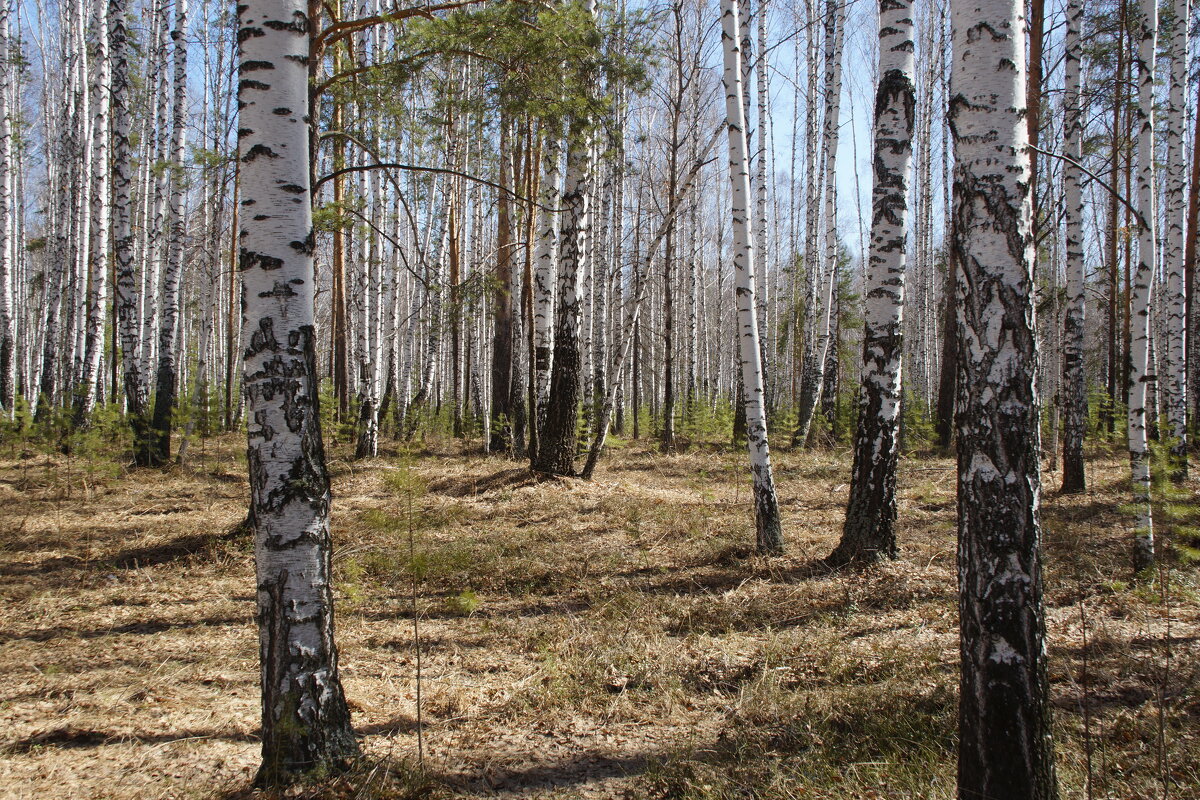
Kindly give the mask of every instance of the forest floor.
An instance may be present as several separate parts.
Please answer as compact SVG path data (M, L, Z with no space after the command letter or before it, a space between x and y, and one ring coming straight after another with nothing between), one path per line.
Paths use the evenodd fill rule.
M820 452L774 454L788 553L778 558L755 557L746 457L741 450L711 446L664 457L643 444L617 441L592 482L535 478L518 463L434 441L413 454L355 463L333 447L335 575L342 677L368 759L350 782L331 781L306 793L309 797L950 798L953 793L958 656L955 566L955 471L948 458L905 459L900 471L900 560L866 572L829 573L819 565L839 536L851 467L846 456ZM242 440L226 436L191 447L188 466L159 473L3 445L0 470L0 796L38 798L246 798L257 761L258 677L251 540L238 529L247 500ZM1088 495L1058 496L1056 474L1046 474L1043 510L1049 655L1060 780L1065 798L1160 798L1200 798L1200 575L1180 555L1156 579L1130 580L1127 465L1119 449L1090 452ZM1200 509L1200 484L1189 484L1159 505L1160 534L1186 536ZM413 577L417 577L426 777L418 776Z

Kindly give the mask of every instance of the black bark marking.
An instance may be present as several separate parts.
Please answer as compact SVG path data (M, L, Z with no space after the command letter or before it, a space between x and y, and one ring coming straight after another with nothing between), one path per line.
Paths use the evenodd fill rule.
M247 79L239 81L238 88L239 96L244 90L255 89L266 91L271 88L269 84L259 81Z
M279 116L286 116L292 113L290 109L283 107L278 107L273 109L272 113Z
M264 298L273 297L283 300L298 296L288 283L281 281L276 281L271 291L264 292L260 292L258 296Z
M274 70L275 66L272 62L257 60L242 61L239 65L239 73L245 73L260 70Z
M292 241L288 245L301 254L306 255L312 255L315 250L315 234L311 228L304 241Z
M270 158L277 158L280 156L267 146L262 144L254 144L242 159L243 163L247 163L260 156L264 156Z
M282 191L294 194L304 194L308 191L305 187L291 183L284 184L279 187Z
M266 27L278 31L288 31L299 34L304 35L309 32L309 25L308 20L305 14L299 11L294 11L292 22L287 22L276 20L269 20L262 23Z
M241 247L239 255L239 268L242 272L258 267L266 270L280 269L283 265L282 259L253 251Z

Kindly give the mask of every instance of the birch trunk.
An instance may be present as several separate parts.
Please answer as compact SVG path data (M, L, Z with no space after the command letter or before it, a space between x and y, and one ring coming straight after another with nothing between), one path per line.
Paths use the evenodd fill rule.
M1171 477L1177 481L1186 479L1188 471L1187 435L1187 397L1189 388L1187 378L1188 329L1186 323L1186 309L1184 251L1184 229L1186 172L1183 137L1186 127L1185 96L1188 80L1187 58L1188 52L1188 26L1190 22L1190 0L1174 0L1169 48L1171 72L1166 131L1167 145L1165 208L1164 270L1166 274L1166 413L1169 429L1172 460Z
M111 91L108 46L109 29L108 0L99 0L94 4L91 24L92 38L94 42L94 71L92 85L91 151L88 155L94 165L91 172L90 200L91 206L88 258L89 274L87 293L85 342L82 373L76 390L73 421L76 428L86 427L95 407L104 343L108 282L109 198L108 132Z
M330 494L319 420L312 278L314 237L309 199L308 72L303 62L308 53L307 5L299 0L247 0L239 8L240 29L239 140L243 205L255 213L242 215L240 267L243 277L244 382L248 406L248 459L251 484L251 515L256 520L255 546L262 689L262 763L256 783L267 786L287 783L312 770L344 767L358 752L339 678L333 623L328 515Z
M1065 393L1063 439L1063 493L1080 493L1086 490L1083 450L1086 416L1086 386L1084 368L1084 333L1086 309L1086 277L1084 261L1082 175L1078 165L1082 159L1082 133L1080 99L1081 37L1083 10L1080 0L1069 0L1066 11L1067 30L1065 42L1064 149L1066 157L1063 167L1064 202L1065 207L1067 304L1064 317L1064 338L1062 350L1064 359L1063 380Z
M813 356L812 364L806 359L806 369L813 370L800 402L798 425L793 444L803 446L807 445L812 422L818 401L823 392L825 369L831 340L833 304L837 275L837 217L836 162L839 134L842 50L845 4L840 0L828 0L826 12L824 78L825 82L824 159L823 181L824 185L825 246L823 274L827 275L827 287L821 298L824 314L818 325L815 341L809 343Z
M738 316L741 372L744 385L743 401L753 482L757 546L761 553L781 553L783 549L780 515L773 481L768 442L755 299L755 255L748 216L751 199L742 77L738 0L722 0L722 38L724 61L723 79L726 98L726 117L729 135L729 170L732 194L732 221L734 240L735 296Z
M1133 554L1134 572L1141 572L1153 565L1155 556L1150 494L1151 480L1147 431L1147 398L1150 376L1150 307L1153 275L1156 267L1156 252L1154 200L1154 80L1157 40L1157 3L1153 0L1142 0L1139 27L1140 45L1136 60L1139 89L1139 103L1136 113L1137 127L1138 257L1130 301L1130 351L1128 404L1128 444L1135 503L1138 507Z
M580 343L582 316L580 303L583 277L588 257L589 200L591 193L590 156L592 136L590 117L578 113L570 121L567 148L567 164L563 192L556 324L548 408L536 458L532 460L532 469L553 474L573 475L577 446L577 418L582 389L580 382L581 354ZM596 12L596 0L587 0L584 7L594 19Z
M512 374L513 352L513 305L511 292L515 251L512 240L513 228L510 212L510 200L506 191L499 191L497 197L496 264L492 302L493 329L491 383L492 421L490 451L511 451L513 442ZM513 157L520 144L514 144L511 119L501 113L499 124L499 184L506 190L514 183Z
M543 140L543 173L540 187L538 216L538 233L533 280L534 328L533 334L535 407L533 411L536 440L539 444L546 417L551 375L554 322L554 287L557 255L559 186L561 151L561 126L557 123L547 124ZM536 448L530 455L536 459Z
M907 198L911 169L916 103L912 3L908 0L881 0L879 14L879 83L875 99L874 179L871 240L866 277L863 362L850 497L840 543L827 560L830 564L865 563L896 556L896 497L897 433L902 383L905 277L909 218Z
M817 336L822 276L822 271L818 263L820 256L819 238L820 227L818 207L820 203L820 181L825 173L817 169L820 162L819 115L815 112L816 104L819 44L818 27L817 0L806 0L807 31L806 130L805 229L803 262L806 282L803 321L803 352L800 369L800 384L797 414L797 426L790 441L793 447L804 446L819 395L818 386L822 366L818 360ZM801 343L800 332L795 332L794 347L798 349Z
M176 0L174 25L170 35L174 44L172 120L171 124L168 214L168 233L166 267L163 273L161 295L162 311L159 322L155 395L151 431L151 464L161 466L169 462L178 377L176 354L185 227L186 223L183 212L184 196L183 165L186 145L187 101L187 45L186 38L188 9L186 0Z
M15 339L18 310L14 294L16 262L12 233L13 179L12 150L12 73L10 53L10 6L8 0L0 0L0 408L13 415L16 389L16 366Z
M147 397L141 350L141 317L139 307L132 221L132 154L130 138L132 123L129 66L129 44L125 18L126 10L125 0L110 0L109 17L112 67L112 153L113 207L113 246L115 266L115 308L117 325L113 335L119 337L126 409L133 435L134 463L139 466L149 466L149 453L147 449L146 411Z
M1019 0L985 3L976 0L955 0L952 4L954 67L949 119L956 149L953 248L961 271L958 292L960 378L958 382L958 552L961 668L959 723L958 797L962 800L997 797L1050 800L1056 796L1046 663L1039 520L1040 478L1032 265L1032 221L1025 113L1025 21Z

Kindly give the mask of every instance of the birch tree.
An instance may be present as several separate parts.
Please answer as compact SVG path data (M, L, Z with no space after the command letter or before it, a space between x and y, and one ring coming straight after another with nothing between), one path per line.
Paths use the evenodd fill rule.
M879 10L879 81L875 99L874 176L871 240L866 274L863 361L850 496L841 541L827 561L836 565L895 557L897 437L901 397L909 186L916 101L914 71L913 8L909 0L881 0Z
M1130 301L1130 354L1127 402L1128 410L1128 445L1135 504L1138 508L1133 557L1134 571L1141 572L1154 563L1154 541L1150 497L1151 481L1147 424L1147 384L1150 379L1150 316L1152 283L1156 262L1154 198L1154 85L1157 38L1157 4L1155 0L1142 0L1138 31L1140 42L1136 59L1139 93L1136 121L1137 163L1138 257Z
M582 393L580 381L582 312L581 305L582 282L588 256L588 226L590 209L592 121L587 113L577 112L571 116L568 127L566 169L561 199L562 204L557 305L549 396L554 401L548 404L543 430L539 431L537 457L531 461L534 470L563 475L573 475L577 446L577 412ZM596 0L587 0L583 6L594 20L596 12ZM594 76L594 71L586 64L582 69ZM590 85L585 75L582 85Z
M176 361L176 340L180 307L181 272L184 264L184 237L186 222L184 215L185 190L183 174L183 164L186 147L187 73L187 41L188 9L187 0L176 0L174 23L170 36L173 43L172 114L169 156L172 167L169 171L168 222L167 258L161 285L161 312L157 337L157 358L150 461L157 466L165 465L170 458L174 408L178 389L178 365Z
M534 405L531 411L535 433L530 443L536 443L545 424L550 388L554 323L554 285L557 257L559 184L561 153L561 123L552 120L543 126L542 158L543 162L537 217L537 238L533 279L533 331L534 367L533 371ZM537 448L531 447L531 458L536 458Z
M823 312L806 345L805 367L808 372L806 387L801 395L797 430L793 442L802 446L807 443L818 401L823 391L826 361L830 345L833 317L834 295L837 278L837 217L836 162L839 137L839 123L843 37L844 3L839 0L828 0L826 9L824 66L825 98L823 141L823 156L824 168L821 180L824 190L825 245L821 268L817 269L815 256L812 264L813 280L818 286L825 277L825 286L820 295L820 307ZM814 255L819 251L815 241L808 251ZM811 229L814 233L820 228L814 224ZM810 208L808 213L816 215L815 208Z
M1189 334L1186 318L1187 301L1185 292L1186 272L1184 262L1184 229L1186 172L1183 138L1187 124L1185 95L1188 81L1188 29L1191 9L1189 0L1173 0L1169 47L1171 72L1166 126L1167 150L1166 164L1164 265L1166 276L1166 382L1167 418L1171 441L1171 478L1181 481L1188 473L1187 452L1187 358Z
M721 0L724 90L725 88L729 163L732 200L733 253L735 276L735 296L739 333L739 358L744 390L742 398L753 481L757 547L761 553L782 553L783 545L780 517L773 479L767 434L764 391L755 298L755 256L749 221L750 207L749 165L742 72L741 35L737 0Z
M1069 0L1066 10L1066 30L1064 68L1064 152L1063 178L1065 203L1067 304L1064 317L1063 364L1063 381L1065 392L1063 450L1063 493L1078 493L1086 490L1083 451L1086 416L1086 381L1084 371L1084 332L1086 308L1086 277L1084 256L1082 174L1079 166L1082 159L1082 118L1080 104L1080 78L1082 49L1080 31L1083 18L1083 8L1078 0Z
M95 405L100 366L104 345L104 329L107 316L109 213L109 169L108 162L110 83L108 1L101 0L93 5L90 26L93 43L92 109L91 130L91 151L88 155L94 165L91 173L90 200L91 205L88 256L89 275L87 293L85 347L82 372L75 395L74 424L77 428L85 426L89 421Z
M141 321L135 265L135 242L132 221L132 149L130 139L132 124L129 60L130 51L125 19L126 9L125 0L109 0L109 35L112 64L112 148L114 295L116 326L114 334L119 340L127 418L130 422L134 444L134 463L140 466L149 466L145 418L147 398L140 341Z
M314 236L310 201L307 8L302 0L248 0L239 6L239 149L244 213L240 235L240 268L243 279L244 383L247 401L248 457L255 545L262 693L262 763L256 783L267 786L288 783L307 771L342 768L358 751L338 673L337 649L334 643L329 522L330 490L319 421L314 308L313 263Z
M17 356L15 336L16 306L14 294L14 281L15 263L10 209L14 202L13 192L12 135L12 110L10 99L12 83L10 49L10 0L0 0L0 408L11 414L14 410Z
M955 147L954 221L951 245L960 268L957 301L959 319L958 444L958 555L961 664L958 781L958 798L1024 798L1048 800L1057 796L1046 663L1039 520L1040 476L1032 264L1032 214L1026 107L1024 5L1018 1L955 0L951 3L954 60L949 114Z

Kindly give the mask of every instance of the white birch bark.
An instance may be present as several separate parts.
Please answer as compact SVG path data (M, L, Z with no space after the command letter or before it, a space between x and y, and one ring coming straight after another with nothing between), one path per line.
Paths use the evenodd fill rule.
M911 0L881 0L879 12L879 81L875 99L874 170L871 235L865 286L863 359L850 497L841 541L828 560L833 565L896 557L896 469L898 458L897 437L901 399L905 288L909 218L908 195L912 164L915 100L914 26Z
M169 89L169 20L166 0L155 0L154 41L151 59L151 80L154 86L155 109L153 126L147 125L148 136L145 145L146 242L143 246L142 293L142 336L141 347L146 395L149 399L154 372L150 367L156 364L159 355L158 340L161 307L164 303L164 294L161 289L164 261L167 253L166 234L169 224L167 207L170 182L169 171L162 168L170 158L171 93ZM148 458L153 461L153 440L148 443Z
M828 0L826 11L824 76L825 106L823 143L824 185L825 248L822 273L825 277L825 287L821 297L822 316L816 334L814 351L815 359L811 402L801 405L800 414L807 414L807 420L801 417L798 432L799 444L806 445L818 399L822 396L833 327L834 301L838 272L836 163L839 138L839 128L845 8L843 0Z
M1066 240L1066 306L1064 318L1063 360L1064 408L1063 444L1063 493L1085 492L1086 484L1083 457L1083 446L1086 417L1086 382L1084 370L1084 330L1086 318L1086 279L1084 254L1082 176L1079 166L1082 159L1082 132L1080 98L1082 4L1079 0L1069 0L1067 5L1064 71L1064 153L1063 176Z
M1147 431L1147 384L1150 379L1150 313L1152 284L1156 263L1154 194L1154 85L1157 39L1157 3L1153 0L1142 0L1138 32L1140 43L1136 61L1139 86L1139 102L1136 114L1137 172L1137 205L1139 216L1137 267L1133 278L1130 317L1131 338L1128 407L1128 444L1135 503L1138 507L1133 558L1135 571L1141 572L1154 563L1154 541L1150 497L1151 480Z
M631 269L632 286L628 312L618 340L613 344L616 355L609 384L604 395L587 460L580 476L587 481L591 479L604 446L612 414L622 383L623 370L632 350L642 306L648 292L650 271L658 248L674 225L684 197L691 192L696 177L716 142L722 129L717 128L708 141L701 149L689 172L684 176L674 198L670 199L670 204L659 227L647 248L643 264L640 269L636 262Z
M1181 480L1187 476L1187 394L1186 357L1189 333L1186 323L1184 236L1186 165L1183 138L1187 123L1185 116L1188 79L1188 29L1190 22L1190 0L1174 0L1171 21L1169 51L1171 66L1166 132L1167 145L1166 188L1164 201L1165 227L1163 264L1166 275L1165 319L1166 333L1166 415L1171 439L1172 479Z
M110 84L108 0L97 0L93 3L91 25L94 63L91 88L91 151L87 156L93 163L89 202L91 206L88 257L89 276L87 294L85 346L82 371L75 396L74 425L78 428L87 425L95 406L104 344L104 331L107 313L109 228L109 167L108 163Z
M172 105L168 179L166 264L162 274L161 307L157 340L157 359L154 406L152 424L151 463L161 465L169 462L174 409L179 382L177 350L179 343L181 276L184 260L184 236L186 225L184 214L185 189L183 168L186 149L187 99L187 41L188 9L187 0L176 0L174 22L170 35L173 47Z
M592 120L585 114L576 114L570 119L563 191L556 321L550 395L553 400L548 406L543 429L540 433L537 457L531 465L537 471L572 476L577 446L577 407L582 395L580 383L582 318L581 299L582 283L588 262L591 182ZM594 20L596 13L596 0L586 0L584 7Z
M726 98L726 116L729 135L728 152L732 199L732 221L734 237L735 297L738 314L741 371L745 389L743 400L755 501L755 516L758 550L765 553L782 553L783 541L769 453L755 301L755 255L748 216L750 212L749 159L747 149L744 91L742 80L738 0L721 0L722 39L724 62L723 78Z
M770 124L768 106L770 97L769 68L769 51L767 45L767 19L770 0L760 0L756 16L758 53L755 66L758 130L755 174L752 186L757 206L753 236L758 255L756 265L758 270L756 292L757 312L760 342L760 357L763 363L767 407L771 408L778 381L767 376L768 362L767 354L772 352L770 345L770 282L768 266L779 248L778 236L768 246L767 207L768 140L767 135ZM744 84L744 92L749 95L749 84ZM751 58L748 51L743 58ZM748 147L752 144L748 136Z
M561 152L560 125L555 123L547 125L543 138L542 153L543 161L537 218L538 232L533 280L534 328L534 385L536 406L533 423L539 434L544 424L550 385L553 349L555 280L557 253L559 186Z
M239 8L240 29L239 140L243 204L240 262L243 284L244 384L248 407L248 452L255 545L262 684L263 761L257 783L271 785L290 782L299 773L344 766L358 752L339 678L334 640L328 516L330 492L321 439L315 342L313 267L314 236L309 198L308 73L308 6L301 0L246 0Z
M88 286L91 267L89 256L92 205L89 201L95 164L91 157L92 124L88 50L88 14L83 0L77 0L73 4L72 32L74 37L73 93L75 97L72 124L75 134L75 146L71 157L77 166L74 172L75 185L69 201L74 211L72 218L72 268L67 322L69 357L65 366L64 385L73 393L82 377L86 340L88 309ZM63 407L71 407L71 397L63 397Z
M14 412L17 354L15 350L15 340L17 312L13 277L16 266L13 249L12 224L13 184L12 141L12 83L10 49L10 0L0 0L0 407L11 416Z
M129 65L129 44L125 21L126 8L125 0L109 0L109 33L112 64L112 171L113 193L113 252L115 263L115 305L117 328L113 335L119 337L127 415L134 430L135 463L146 466L145 439L146 386L144 381L140 334L139 295L135 270L134 237L132 223L132 154L130 138L132 123Z
M952 247L960 270L957 297L959 326L958 449L958 552L961 682L959 713L958 793L960 797L1051 799L1057 797L1046 663L1039 519L1040 477L1034 305L1032 207L1026 111L1026 23L1021 0L952 0L954 66L949 118L956 149Z
M802 446L806 441L819 394L817 386L822 365L818 360L817 342L823 280L823 271L821 267L820 226L821 181L825 172L818 169L821 159L819 116L816 112L819 55L820 51L817 0L806 0L807 32L806 86L805 183L804 206L805 210L804 257L805 296L802 334L803 338L797 425L791 440L792 447ZM801 340L798 332L794 339L796 348L800 346Z

